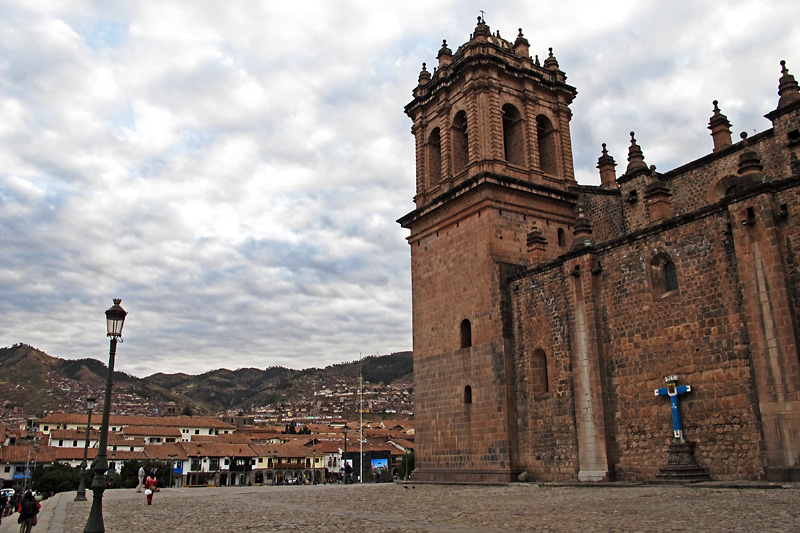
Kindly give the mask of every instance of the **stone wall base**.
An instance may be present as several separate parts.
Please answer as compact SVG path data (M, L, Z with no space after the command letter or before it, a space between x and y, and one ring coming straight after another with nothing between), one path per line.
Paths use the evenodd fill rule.
M800 467L766 467L766 475L767 481L784 482L800 482Z
M521 471L501 470L456 470L434 469L414 469L410 482L429 483L454 484L462 483L467 484L504 484L516 481Z

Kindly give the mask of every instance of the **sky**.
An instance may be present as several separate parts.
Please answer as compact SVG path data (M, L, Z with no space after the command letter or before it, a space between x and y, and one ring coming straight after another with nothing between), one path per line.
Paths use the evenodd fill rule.
M492 31L513 42L520 27L541 61L551 48L578 95L572 106L571 133L577 180L586 185L600 184L596 166L603 142L623 172L632 130L649 164L664 172L712 151L708 123L716 100L733 125L734 139L772 126L763 116L777 106L780 59L800 79L800 5L794 0L608 1L337 0L275 1L240 0L110 1L0 0L0 347L25 342L55 357L108 359L104 312L117 297L128 312L115 368L143 378L156 372L198 374L218 368L318 367L412 349L410 251L397 219L414 209L415 165L411 120L403 113L424 62L433 67L443 38L454 51L471 36L481 9Z

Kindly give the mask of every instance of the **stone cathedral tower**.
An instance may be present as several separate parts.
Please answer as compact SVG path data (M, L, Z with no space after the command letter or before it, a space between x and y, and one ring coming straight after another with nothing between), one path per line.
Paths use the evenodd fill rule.
M543 62L531 57L522 30L513 42L504 40L480 19L471 38L454 52L444 42L433 73L424 65L407 110L416 142L416 207L398 222L410 231L414 343L416 480L447 482L506 482L524 471L529 479L594 481L609 480L699 479L800 481L800 119L800 85L781 60L777 107L765 115L773 127L733 143L731 123L712 99L710 153L663 173L645 162L644 150L631 131L626 170L617 177L616 163L603 144L598 163L600 186L575 183L570 138L570 105L576 95L551 52Z
M412 263L415 399L417 465L416 480L505 482L515 478L521 469L515 463L517 435L514 396L515 375L507 278L534 264L554 258L568 251L575 222L576 198L569 125L572 111L568 107L578 93L567 81L551 51L544 63L530 57L528 43L521 31L513 42L503 39L480 18L470 40L453 52L444 41L432 74L424 64L412 100L404 109L412 120L416 146L416 209L397 221L410 232Z

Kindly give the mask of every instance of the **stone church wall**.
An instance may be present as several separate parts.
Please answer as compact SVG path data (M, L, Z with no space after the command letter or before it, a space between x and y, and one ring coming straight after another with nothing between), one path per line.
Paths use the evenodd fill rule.
M738 309L741 304L730 240L723 233L727 223L725 213L720 211L663 232L598 251L595 258L602 266L602 272L595 274L600 321L595 332L602 346L604 397L606 404L611 469L619 480L651 480L665 461L667 447L673 436L669 402L654 396L653 390L663 386L663 376L678 373L681 383L692 385L692 393L680 399L686 439L696 444L695 458L716 479L752 479L760 463L758 418L753 407L753 387L746 336ZM559 264L514 280L512 286L518 379L516 392L523 468L546 479L575 478L576 449L575 423L572 393L568 320L573 311L564 294L564 274ZM548 358L549 393L537 397L530 393L530 356L535 348L543 348ZM679 289L665 293L654 283L650 261L658 254L666 254L675 262Z

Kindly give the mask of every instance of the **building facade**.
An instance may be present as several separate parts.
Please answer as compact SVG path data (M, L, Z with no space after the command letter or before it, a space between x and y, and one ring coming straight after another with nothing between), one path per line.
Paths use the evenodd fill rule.
M522 30L513 42L500 38L480 19L469 41L453 52L444 42L432 74L424 64L407 110L416 142L416 208L397 222L410 231L415 374L416 480L505 482L523 473L541 480L653 480L666 463L670 446L685 439L695 462L714 479L800 479L800 367L797 313L800 302L800 271L794 243L799 242L800 144L800 88L783 63L777 108L766 115L774 127L734 143L730 123L714 101L709 155L662 174L648 165L632 132L627 167L618 177L614 159L603 147L598 163L600 186L578 185L573 173L569 107L576 94L552 53L541 63L532 57ZM667 376L675 376L688 393L672 399L682 420L672 421L669 401L657 395Z

